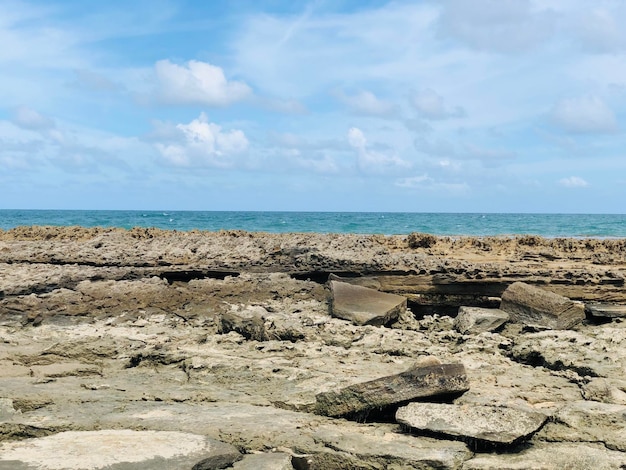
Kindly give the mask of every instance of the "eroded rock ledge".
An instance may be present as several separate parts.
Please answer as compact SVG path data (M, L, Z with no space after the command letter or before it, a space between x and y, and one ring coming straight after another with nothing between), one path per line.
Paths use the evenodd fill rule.
M226 463L234 468L372 469L429 468L473 469L534 467L544 468L622 468L626 463L626 333L625 310L626 240L543 239L538 237L437 238L429 235L381 236L220 232L24 227L0 233L0 469L7 455L61 441L66 432L86 432L75 439L111 429L165 437L177 433L240 452L244 458ZM576 322L542 324L488 309L499 307L502 293L516 281L586 304L585 319L577 313ZM337 280L406 298L409 305L373 324L357 324L331 315L330 273ZM441 380L462 376L462 387L448 387L433 374L427 379L441 395L418 393L407 371L426 370L440 363L462 368L462 373L442 373ZM320 413L320 397L341 397L341 403L363 403L350 394L379 390L374 396L362 395L373 408L366 413ZM203 456L172 456L188 467L209 468L209 450ZM505 422L522 416L533 422L513 435ZM481 308L463 310L468 317L455 320L460 306ZM408 420L401 407L421 411ZM25 469L53 463L31 461ZM404 394L395 401L393 385Z

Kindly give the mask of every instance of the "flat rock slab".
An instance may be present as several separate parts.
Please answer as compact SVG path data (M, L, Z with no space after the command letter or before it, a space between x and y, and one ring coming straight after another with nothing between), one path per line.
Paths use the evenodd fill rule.
M243 457L234 446L196 434L164 431L101 430L103 431L74 431L64 432L41 438L0 443L0 470L146 470L163 470L182 469L207 470L227 467Z
M454 327L460 334L478 334L478 333L495 331L503 325L509 320L509 314L499 309L492 309L476 307L461 306L455 319L454 323Z
M510 314L511 321L528 325L544 327L555 329L569 329L582 321L585 317L585 306L581 303L572 301L566 297L520 282L514 282L503 292L500 309Z
M509 408L481 405L460 405L425 403L411 403L406 406L399 408L396 414L396 421L417 430L439 433L449 436L468 438L487 443L508 445L519 442L529 437L543 425L547 418L544 414L523 411Z
M372 289L334 280L329 281L331 292L331 311L333 316L350 321L357 325L374 325L378 326L386 324L397 318L399 314L407 308L407 299L401 296L382 292Z
M415 367L399 374L384 377L370 381L349 386L337 391L326 392L316 395L315 413L327 416L343 416L362 413L366 413L371 410L384 408L396 404L419 398L462 393L470 389L464 365L456 362L455 364L439 364Z
M368 433L366 425L362 425L365 432L351 432L340 427L321 429L314 433L314 438L329 448L354 457L357 461L355 466L340 466L330 462L325 465L320 462L314 468L324 469L339 468L384 468L381 466L369 466L357 467L365 462L374 460L380 456L393 456L393 460L397 463L397 467L390 466L385 468L415 468L458 469L463 462L471 457L472 453L464 443L450 440L413 436L396 432L386 432ZM321 456L312 456L311 460L315 463Z
M585 303L585 308L593 317L606 318L626 318L626 305L603 303Z
M497 454L479 455L465 462L462 467L463 470L526 470L530 469L537 470L587 470L591 469L600 470L623 469L626 464L626 457L625 453L608 450L601 444L581 443L571 444L565 443L553 443L547 444L537 443L517 454L508 453L499 455Z
M621 405L601 403L583 400L569 403L555 413L555 419L550 421L537 435L537 439L554 440L564 442L602 442L606 448L620 451L626 454L626 406Z

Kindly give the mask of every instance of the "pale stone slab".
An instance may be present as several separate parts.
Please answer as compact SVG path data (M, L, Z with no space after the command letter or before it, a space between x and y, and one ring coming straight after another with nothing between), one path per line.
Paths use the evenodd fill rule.
M189 433L162 431L103 430L99 431L68 431L40 438L3 442L0 446L0 470L146 470L168 470L182 468L197 470L205 470L225 467L212 465L218 462L222 465L229 466L242 457L236 448L231 445L199 435Z
M493 444L512 444L526 439L539 429L548 418L543 414L502 407L479 405L461 405L426 403L410 403L406 406L399 408L396 414L396 421L414 429L458 437L469 438Z
M626 453L608 450L601 444L584 443L580 442L575 444L561 443L536 443L518 453L477 455L463 464L462 470L561 470L565 469L572 470L622 470L626 464Z
M359 463L382 456L388 456L397 462L397 467L390 466L386 467L350 467L329 464L314 466L319 469L342 468L426 468L449 469L458 469L463 462L471 457L472 453L464 443L450 440L413 436L396 432L376 433L368 433L366 425L363 432L351 432L338 426L333 428L328 427L315 432L314 438L326 447L355 457ZM315 462L317 456L312 456L311 460Z
M515 322L554 329L568 329L579 323L585 318L584 305L579 302L574 302L566 297L520 282L514 282L503 292L500 309L510 314L511 320Z
M509 314L499 309L491 309L476 307L461 306L455 319L454 323L454 327L460 334L474 334L495 331L509 320Z
M331 292L331 306L333 316L350 321L357 325L384 325L397 318L400 312L407 308L407 299L401 296L382 292L372 289L334 280L329 281Z
M321 393L316 396L315 413L330 416L342 416L386 407L418 398L466 392L469 388L469 384L463 364L439 364L415 367L399 374L384 377L346 387L341 390Z

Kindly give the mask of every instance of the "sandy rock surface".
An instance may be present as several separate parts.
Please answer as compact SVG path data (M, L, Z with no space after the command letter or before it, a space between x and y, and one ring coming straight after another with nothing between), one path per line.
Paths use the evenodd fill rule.
M460 306L496 308L505 289L517 280L589 305L625 306L626 240L543 239L538 237L482 238L437 238L419 234L406 236L173 232L150 229L134 230L24 227L0 233L0 462L23 446L43 446L68 432L108 431L185 433L193 439L211 439L233 446L245 456L233 468L260 465L313 469L490 468L590 468L622 468L626 463L626 321L618 316L588 317L568 330L545 329L509 322L495 331L459 333L453 323ZM409 429L394 420L398 405L348 419L315 415L316 396L407 371L432 357L442 363L463 363L470 387L465 393L418 400L422 404L436 401L465 408L494 407L546 416L545 425L510 447L476 446L461 429L458 435ZM330 273L349 283L407 297L408 308L385 326L359 325L331 316L331 294L326 282ZM37 463L23 463L25 469Z

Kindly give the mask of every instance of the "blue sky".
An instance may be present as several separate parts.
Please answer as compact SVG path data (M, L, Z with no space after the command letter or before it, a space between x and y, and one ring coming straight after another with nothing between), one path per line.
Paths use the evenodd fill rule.
M623 213L626 199L626 3L616 0L587 0L301 1L108 1L0 1L0 208L226 210L270 210Z

